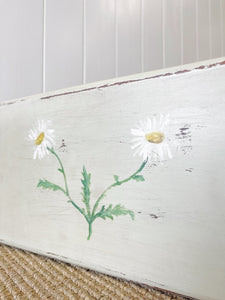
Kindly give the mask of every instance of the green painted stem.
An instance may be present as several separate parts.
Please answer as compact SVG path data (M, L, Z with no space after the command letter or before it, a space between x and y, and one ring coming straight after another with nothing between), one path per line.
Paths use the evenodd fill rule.
M87 223L89 224L89 236L88 234L87 240L90 240L90 238L92 234L92 222Z
M83 216L84 214L85 219L86 217L84 210L81 209L70 197L71 196L68 196L69 200L67 202L72 204Z
M60 167L59 171L63 174L65 185L65 189L64 189L60 187L61 191L66 195L68 199L68 203L70 203L83 215L87 222L89 226L89 233L87 239L88 240L90 240L92 233L92 224L96 218L100 216L101 210L99 213L95 214L100 202L104 197L109 190L114 187L117 186L121 185L133 179L135 179L135 176L142 171L146 164L148 160L149 159L146 159L135 173L128 177L123 180L118 180L105 189L102 194L101 194L97 200L91 214L89 203L87 207L86 205L87 210L87 214L85 213L85 209L80 207L74 202L70 196L65 171L61 160L52 147L52 149L48 148L47 146L47 150L51 152L56 158L60 165Z
M70 196L68 187L67 180L64 168L61 160L54 150L53 147L51 150L48 146L47 149L49 151L55 156L59 163L61 168L62 173L64 178L65 186L65 191L62 189L64 193L65 193L69 200L68 199L68 203L70 203L82 214L86 217L84 210L83 210L72 200Z
M119 181L119 180L115 182L105 189L101 195L100 195L95 204L92 212L92 218L94 218L95 213L101 200L103 199L106 194L106 192L110 190L112 188L119 185L123 185L122 184L127 182L133 179L134 176L141 172L144 168L148 160L148 157L142 164L137 171L127 178L123 180Z
M52 147L52 149L48 147L47 148L48 152L49 151L55 156L59 163L62 171L62 173L64 177L65 187L66 195L69 196L69 192L68 187L66 176L62 162L59 157L56 153Z

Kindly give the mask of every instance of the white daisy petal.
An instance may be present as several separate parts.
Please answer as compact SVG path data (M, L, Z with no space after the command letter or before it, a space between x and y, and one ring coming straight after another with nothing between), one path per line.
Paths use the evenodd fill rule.
M131 133L136 136L143 136L144 135L144 131L139 129L131 129Z
M38 120L38 127L37 127L40 132L41 129L41 122L42 121Z
M29 134L28 136L28 140L34 140L33 136L31 135L33 134Z
M47 151L48 151L47 147L50 148L52 148L52 144L48 141L46 139L45 146Z
M131 146L131 149L134 149L143 145L143 142L138 142L134 144Z
M47 129L46 132L50 135L54 135L54 130L52 129Z
M139 121L137 127L131 130L131 132L134 137L131 141L131 147L134 151L134 156L137 155L141 156L144 160L148 157L152 161L157 161L161 162L168 159L172 158L179 147L178 143L174 139L169 127L170 123L169 115L164 115L160 115L152 118L152 119L148 118L143 121Z
M41 160L43 157L42 150L40 149L39 148L38 155L39 160Z
M31 128L30 133L30 137L31 135L34 140L35 136L35 133Z
M149 119L148 117L146 126L147 128L145 129L150 130L152 129L152 122L150 118Z
M37 155L38 149L36 148L33 154L33 159L36 159Z
M170 120L168 113L164 118L164 121L162 118L162 123L161 128L163 129L169 124Z
M131 143L142 142L143 141L143 137L136 137L138 138L133 138L131 141Z
M152 121L152 126L154 131L156 128L156 121L155 116Z
M159 125L162 129L163 125L164 121L165 121L163 116L161 113L160 115Z
M48 140L53 146L55 143L55 142L53 138L49 135L46 135L46 140Z
M164 155L163 157L163 151L162 146L159 146L158 153L160 160L163 160Z
M134 156L138 155L141 156L140 153L140 152L142 148L141 146L137 148L134 152Z
M33 159L39 158L40 159L44 158L45 155L50 153L49 152L46 147L52 148L54 144L55 146L54 135L54 130L47 127L52 123L50 121L38 120L36 126L33 127L29 132L28 136L28 140L33 142L34 146Z

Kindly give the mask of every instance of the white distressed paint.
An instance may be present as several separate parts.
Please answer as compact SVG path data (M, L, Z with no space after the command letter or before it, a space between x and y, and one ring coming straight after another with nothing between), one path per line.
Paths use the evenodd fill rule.
M225 224L224 185L223 177L225 164L224 153L225 142L223 138L225 110L224 97L225 90L224 85L225 67L221 65L168 76L157 76L197 68L201 64L195 64L122 78L116 83L118 79L78 87L15 101L2 102L0 106L0 238L2 242L110 274L201 299L223 300L225 296L224 282L225 258L225 248L224 229ZM187 147L192 146L192 151L180 152L171 160L143 171L145 182L131 182L109 191L103 203L107 205L121 203L136 213L135 221L130 220L126 215L113 220L98 220L94 225L91 240L87 241L87 224L84 219L66 200L63 193L36 189L37 182L41 177L62 185L62 176L57 170L57 162L50 154L40 161L32 159L33 145L25 139L33 123L38 119L53 120L56 138L56 149L63 161L72 195L81 204L81 171L84 163L88 171L92 173L91 196L93 201L113 180L113 175L117 174L124 178L140 166L141 158L133 157L130 129L135 127L136 122L160 113L168 113L175 122L174 130L178 128L179 137L189 128L191 140L181 139ZM65 142L67 151L59 151L63 138ZM206 67L220 61L205 62Z

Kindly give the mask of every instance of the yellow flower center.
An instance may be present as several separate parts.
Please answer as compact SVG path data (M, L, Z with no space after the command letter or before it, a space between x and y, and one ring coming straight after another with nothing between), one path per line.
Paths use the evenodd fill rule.
M35 145L39 146L37 145L39 145L43 142L45 135L44 131L43 133L42 131L38 136L35 141Z
M146 140L151 143L155 143L157 144L161 143L164 139L165 137L163 133L159 132L150 132L152 133L147 133L145 136Z

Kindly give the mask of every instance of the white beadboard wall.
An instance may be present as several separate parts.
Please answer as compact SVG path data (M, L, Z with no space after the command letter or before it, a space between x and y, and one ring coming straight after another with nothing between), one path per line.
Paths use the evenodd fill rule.
M225 0L63 0L0 0L0 33L1 37L0 50L0 100L5 100L100 80L203 60L218 57L225 55Z

